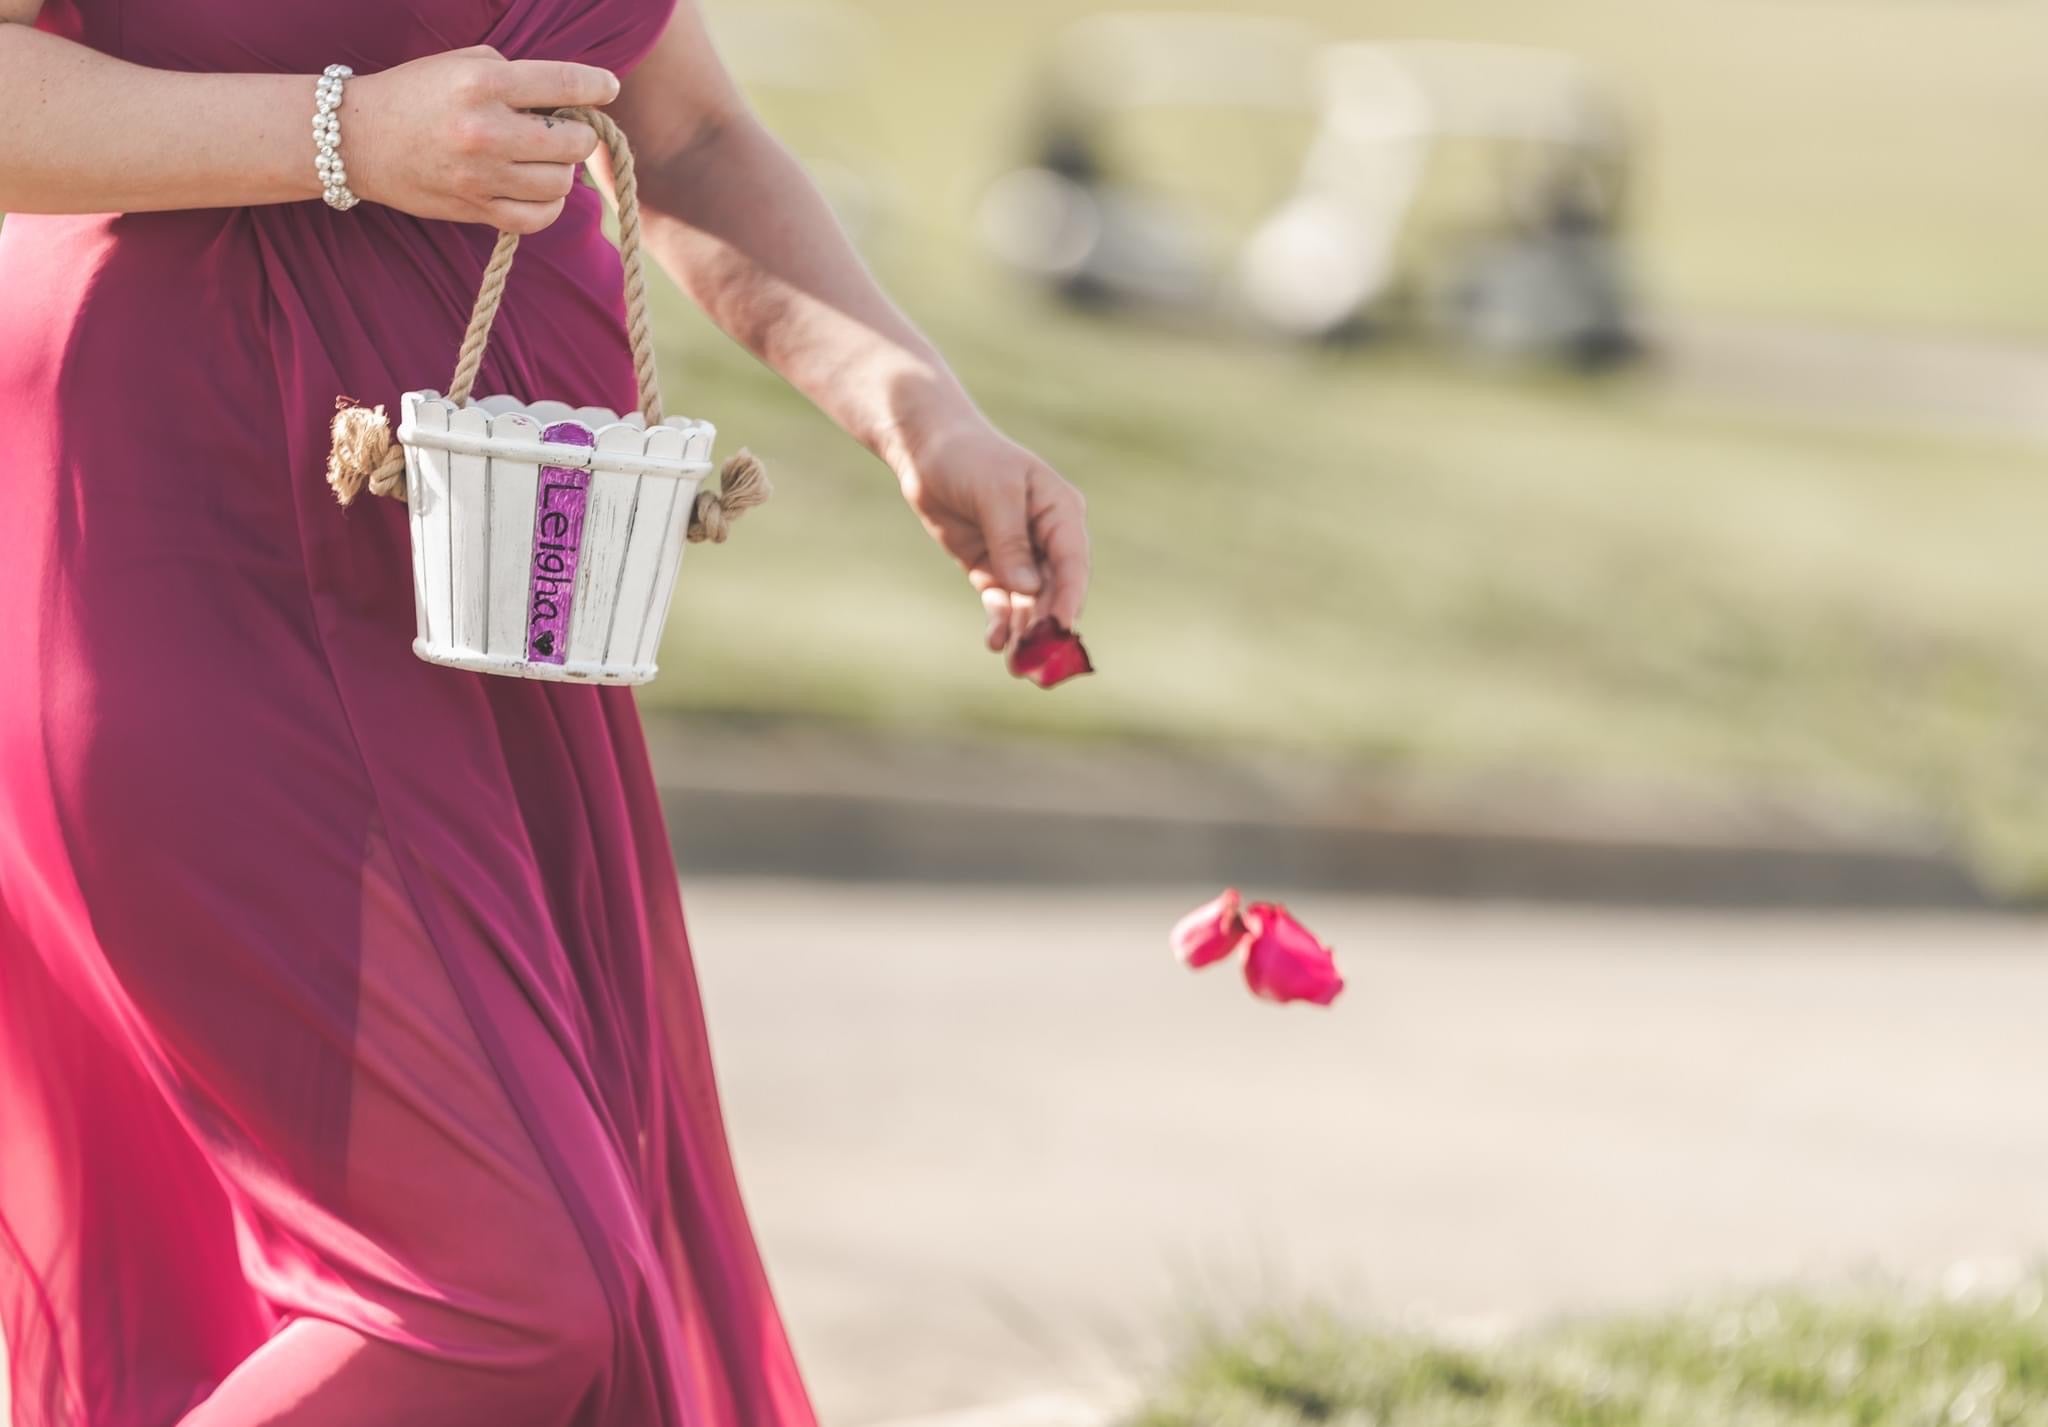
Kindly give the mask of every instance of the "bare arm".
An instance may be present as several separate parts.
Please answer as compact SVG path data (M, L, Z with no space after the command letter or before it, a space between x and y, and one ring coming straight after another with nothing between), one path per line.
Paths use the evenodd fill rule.
M29 27L42 0L0 0L0 210L21 213L96 213L265 204L317 198L322 190L313 165L314 75L190 74L143 68ZM614 77L594 67L546 62L510 62L483 47L423 59L348 82L342 112L342 156L357 196L417 214L533 231L552 222L596 136L585 124L547 123L524 109L607 102L618 89Z
M313 102L313 76L223 76L171 73L134 66L27 26L39 6L22 0L0 0L0 210L19 212L102 212L283 202L319 197L307 128Z
M1087 538L1080 495L1042 461L995 430L979 412L936 350L879 289L806 174L747 108L711 47L692 0L684 0L652 55L629 75L613 112L634 143L648 246L710 316L893 468L913 509L938 541L966 570L989 614L989 646L1000 649L1041 614L1074 625L1089 582Z

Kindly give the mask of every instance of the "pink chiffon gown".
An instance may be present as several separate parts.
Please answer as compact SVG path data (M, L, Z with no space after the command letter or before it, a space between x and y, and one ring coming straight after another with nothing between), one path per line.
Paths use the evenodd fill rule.
M391 405L404 389L444 385L493 234L368 205L341 214L320 204L92 217L13 216L0 229L0 1046L0 1291L16 1427L239 1427L253 1423L530 1427L808 1427L813 1419L753 1242L728 1153L669 849L631 692L491 678L418 662L403 507L377 499L340 510L323 484L325 429L337 393ZM672 0L49 0L41 26L141 65L185 71L304 73L309 124L314 74L336 61L363 73L469 44L626 70L654 43ZM595 192L580 186L558 224L523 243L478 389L629 408L635 401L616 258Z

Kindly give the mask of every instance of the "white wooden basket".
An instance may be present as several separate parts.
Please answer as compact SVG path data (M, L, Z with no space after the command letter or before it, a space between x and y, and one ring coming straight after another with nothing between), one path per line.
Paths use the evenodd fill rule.
M651 680L699 485L712 468L713 426L677 417L650 427L641 415L495 396L460 407L430 390L405 394L398 437L405 449L417 615L416 653L431 663L532 678L637 684Z
M631 345L642 410L631 413L504 396L469 399L518 240L503 233L487 267L447 397L428 389L404 393L395 446L383 410L345 404L336 416L329 479L345 506L364 488L407 500L417 616L414 652L428 662L473 671L547 680L639 685L652 679L685 543L724 539L729 521L768 494L758 466L745 452L725 465L717 492L699 492L711 469L715 428L688 418L663 419L641 263L639 217L630 150L614 124L598 110L560 110L592 124L611 149Z

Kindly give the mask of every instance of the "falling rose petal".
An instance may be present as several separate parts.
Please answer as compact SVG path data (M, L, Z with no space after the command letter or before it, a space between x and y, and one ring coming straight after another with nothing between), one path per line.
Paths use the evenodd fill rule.
M1029 680L1044 689L1050 689L1069 679L1094 672L1093 666L1078 634L1048 618L1036 624L1018 640L1009 652L1008 667L1013 676Z
M1241 897L1236 888L1228 889L1217 898L1183 917L1171 931L1170 941L1177 958L1190 969L1199 969L1229 956L1242 946L1250 933L1241 915Z
M1335 964L1333 952L1284 908L1276 904L1258 903L1243 914L1253 934L1244 969L1247 984L1256 996L1280 1003L1299 1001L1328 1006L1342 990L1345 983Z

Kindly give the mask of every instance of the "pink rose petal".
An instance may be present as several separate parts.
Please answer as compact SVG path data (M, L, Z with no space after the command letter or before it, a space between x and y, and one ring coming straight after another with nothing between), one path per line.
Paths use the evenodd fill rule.
M1191 969L1199 969L1229 956L1243 945L1250 933L1241 915L1241 897L1236 888L1230 888L1215 899L1185 916L1173 928L1170 938L1176 957Z
M1078 634L1047 618L1036 624L1015 643L1008 655L1008 670L1017 677L1027 679L1047 690L1069 679L1094 672L1093 666Z
M1245 919L1253 933L1244 968L1247 985L1259 997L1281 1003L1301 1001L1328 1006L1343 989L1344 981L1336 966L1333 952L1281 905L1260 902L1245 911Z

